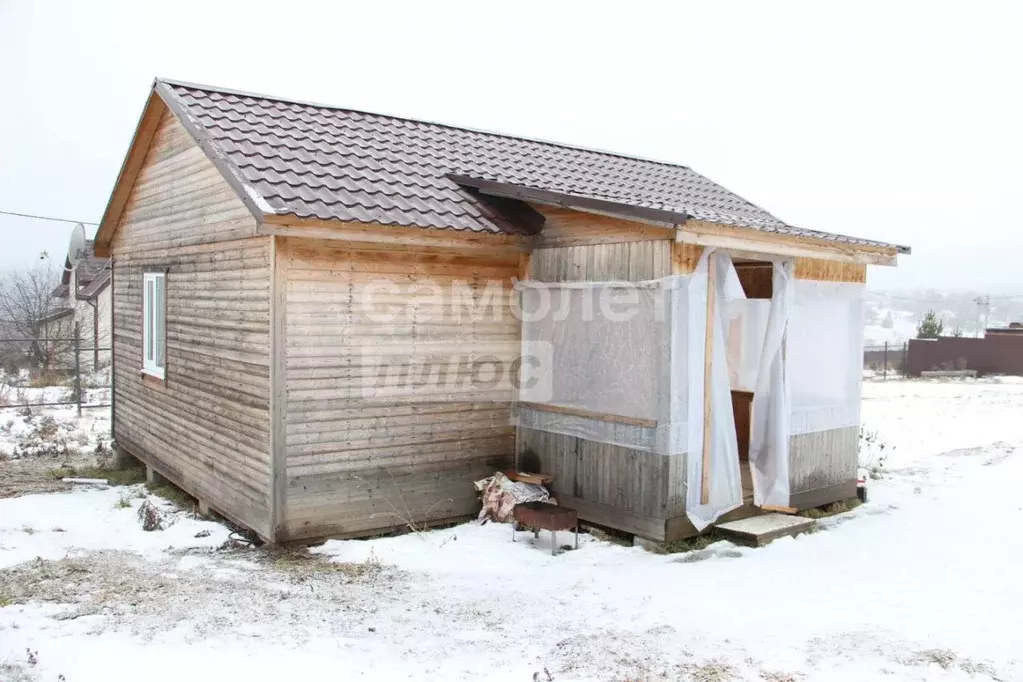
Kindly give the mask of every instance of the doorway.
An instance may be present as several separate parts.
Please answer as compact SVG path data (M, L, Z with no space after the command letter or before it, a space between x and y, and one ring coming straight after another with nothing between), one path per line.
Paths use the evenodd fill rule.
M753 424L752 415L754 395L755 371L753 377L741 375L750 373L737 370L729 372L732 380L731 399L737 439L743 498L744 503L751 504L754 496L752 474L749 462L749 455ZM767 307L773 296L773 263L745 258L733 258L733 265L746 300L767 300ZM749 334L738 331L734 334L730 333L730 344L735 343L740 344L749 340ZM744 349L738 348L729 353L730 357L741 357ZM764 339L760 339L760 344L754 349L757 356Z

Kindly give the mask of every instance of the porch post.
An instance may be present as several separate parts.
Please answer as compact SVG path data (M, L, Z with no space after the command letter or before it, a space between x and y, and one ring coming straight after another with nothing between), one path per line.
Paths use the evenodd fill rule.
M714 325L716 290L717 260L715 254L711 254L708 261L706 321L704 355L703 408L703 439L701 493L701 503L705 505L710 503L710 476L712 445L711 439L712 411L712 366L714 342Z

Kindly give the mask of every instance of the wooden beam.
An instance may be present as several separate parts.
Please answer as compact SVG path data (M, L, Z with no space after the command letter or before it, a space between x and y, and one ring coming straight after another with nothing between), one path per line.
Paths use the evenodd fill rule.
M567 406L552 404L528 402L523 401L517 404L521 407L546 412L592 419L602 421L618 423L634 426L654 428L658 425L657 420L633 417L593 411Z
M288 243L285 238L274 236L270 239L270 314L269 318L270 330L269 346L270 360L269 392L270 440L269 503L270 510L269 533L271 541L276 543L286 535L287 454L285 426L285 417L287 406L285 357L286 337L286 304Z
M675 241L672 245L672 275L690 274L695 271L703 251L703 247L686 243L679 241Z
M706 324L705 335L703 427L703 443L701 481L701 504L710 504L710 466L712 450L711 430L712 410L712 369L713 355L716 276L716 258L712 253L708 259L707 298Z
M407 247L430 248L479 251L484 249L493 255L517 253L531 250L533 237L446 229L367 224L309 219L297 219L292 216L267 216L258 228L259 234L356 242L369 248L390 249L399 249Z
M760 508L765 511L787 514L794 514L799 511L797 508L784 506L768 505L761 505Z
M759 254L810 258L876 265L893 266L897 264L897 248L836 241L731 227L708 222L695 220L688 222L676 232L676 240L683 243L744 252L752 256Z

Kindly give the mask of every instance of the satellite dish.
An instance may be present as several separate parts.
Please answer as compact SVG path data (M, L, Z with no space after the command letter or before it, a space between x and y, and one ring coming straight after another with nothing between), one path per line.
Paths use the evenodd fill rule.
M85 256L86 244L86 234L84 225L79 223L73 229L67 255L68 261L72 268L76 266L79 260Z

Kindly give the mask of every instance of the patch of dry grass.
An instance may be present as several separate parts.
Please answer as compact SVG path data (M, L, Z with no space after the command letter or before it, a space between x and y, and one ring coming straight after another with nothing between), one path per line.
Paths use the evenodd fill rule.
M321 555L312 554L303 548L282 548L267 550L273 566L275 570L299 576L310 576L318 574L338 574L350 580L357 580L373 576L379 573L382 567L379 561L374 555L362 562L334 562Z
M697 551L705 549L710 545L723 539L712 530L706 533L688 538L683 539L664 544L664 548L663 553L671 554Z
M693 680L693 682L728 682L739 678L739 672L735 665L719 659L705 662L701 664L686 664L682 666L683 672L687 675L687 679Z
M848 500L840 501L820 507L800 511L798 515L806 518L815 519L820 519L848 512L856 508L862 504L857 497Z
M85 465L73 466L65 464L48 470L47 475L51 478L58 481L67 477L98 479L107 480L110 485L115 486L135 485L146 481L145 468L137 468L119 469L104 465Z
M161 482L157 483L146 483L146 489L153 495L169 500L177 507L183 510L194 510L197 504L196 500L183 490L168 482ZM145 478L143 469L143 479Z

